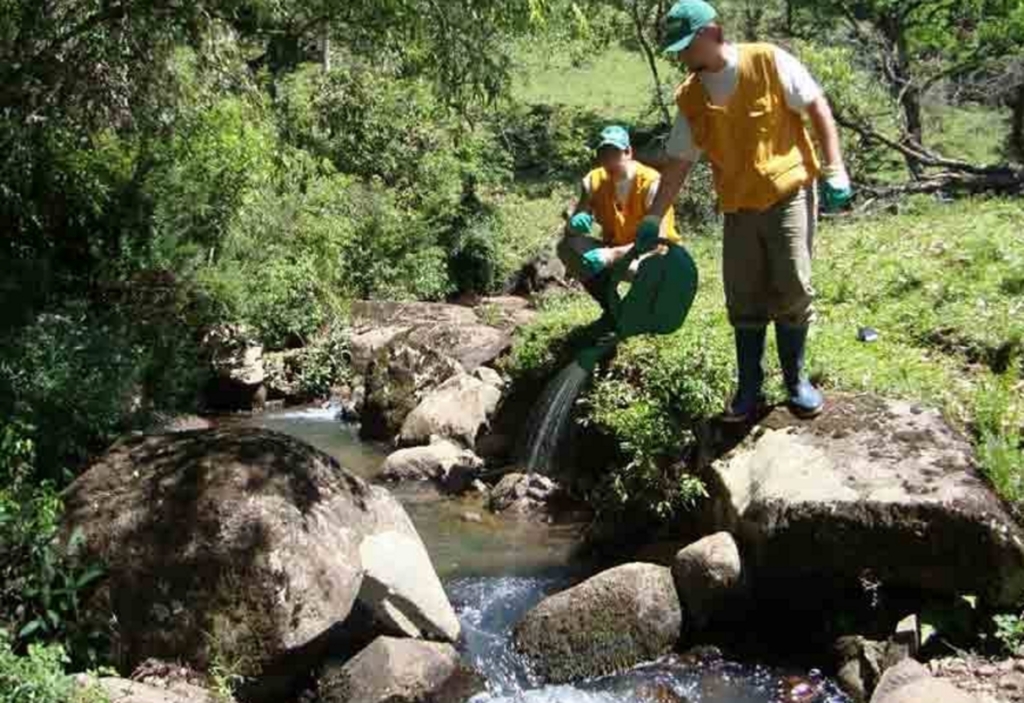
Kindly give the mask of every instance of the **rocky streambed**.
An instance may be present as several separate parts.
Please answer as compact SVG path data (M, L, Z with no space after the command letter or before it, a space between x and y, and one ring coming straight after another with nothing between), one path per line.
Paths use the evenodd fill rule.
M700 470L711 495L656 559L600 565L574 559L580 525L555 521L560 489L546 477L505 472L523 412L492 363L507 348L513 328L531 313L517 301L505 301L488 312L450 306L370 303L356 308L351 362L359 374L334 407L267 413L250 421L125 439L68 490L67 531L83 529L86 556L106 563L109 576L88 605L112 620L118 664L140 681L108 681L127 703L143 683L177 703L163 661L191 671L229 673L245 700L286 702L298 695L325 701L444 701L771 703L866 701L877 703L955 703L974 699L913 661L934 654L935 641L924 610L969 598L976 608L1013 606L1024 596L1024 535L977 473L970 446L932 410L867 396L833 396L827 413L811 425L777 411L744 437L714 436ZM359 430L339 422L337 415L363 421ZM238 357L257 364L258 354L245 352ZM255 381L256 372L231 376Z

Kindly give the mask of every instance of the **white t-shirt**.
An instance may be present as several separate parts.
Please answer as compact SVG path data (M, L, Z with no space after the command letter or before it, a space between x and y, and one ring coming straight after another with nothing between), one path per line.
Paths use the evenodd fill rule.
M630 161L627 165L625 173L620 178L615 181L616 195L617 201L621 204L625 203L633 189L636 176L636 162ZM649 187L645 205L649 208L653 204L660 183L660 179L653 182ZM591 197L591 186L589 177L582 178L582 188L584 193Z
M776 67L788 107L795 112L804 113L807 107L822 95L822 89L802 63L790 53L779 47L774 47ZM725 105L735 92L738 81L739 47L734 44L726 44L725 49L726 66L718 72L704 71L699 74L699 78L713 105ZM700 158L702 152L694 145L689 123L683 114L678 113L665 149L669 157L694 162Z

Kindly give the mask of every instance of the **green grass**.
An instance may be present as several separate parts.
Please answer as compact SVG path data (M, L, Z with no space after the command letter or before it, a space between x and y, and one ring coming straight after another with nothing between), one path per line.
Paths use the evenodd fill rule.
M530 42L520 47L516 53L518 71L513 84L513 95L516 100L531 104L563 105L585 109L596 113L609 120L635 124L651 117L653 80L644 57L638 52L614 45L594 52L582 61L574 62L572 54L566 51L554 51L540 43ZM671 100L672 94L671 85L678 75L676 69L668 62L659 59L659 71L663 82L670 84L665 98Z
M498 222L499 252L499 266L501 278L506 279L529 259L553 245L560 236L564 225L561 215L564 209L577 194L574 188L568 185L554 183L549 186L547 195L533 195L515 190L491 196L488 200L495 204Z
M819 313L808 350L808 365L814 379L829 391L861 391L922 402L942 410L953 423L976 438L980 463L999 493L1012 503L1024 501L1024 457L1020 435L1024 424L1024 369L1021 362L1024 333L1024 300L1019 283L1024 272L1024 216L1016 202L1005 200L967 200L945 205L923 199L910 202L906 214L823 222L817 241L815 271ZM634 466L654 450L684 452L693 442L694 426L723 407L730 393L733 369L731 332L726 319L720 272L720 237L699 237L687 242L701 271L701 288L685 327L667 338L636 338L622 345L610 367L601 375L591 395L589 419L614 436L631 466L613 470L620 505L641 498L664 514L667 503L651 499L651 466L641 471ZM517 341L508 368L515 374L549 372L563 358L564 338L573 328L596 318L597 308L583 298L560 298ZM781 399L778 368L772 341L767 356L771 397ZM643 430L657 416L663 432L672 432L675 442L655 441ZM862 343L856 339L859 326L872 326L881 332L877 343Z
M1010 110L1005 108L997 109L979 106L932 106L925 109L925 144L944 155L978 164L994 164L1005 161L1005 142Z

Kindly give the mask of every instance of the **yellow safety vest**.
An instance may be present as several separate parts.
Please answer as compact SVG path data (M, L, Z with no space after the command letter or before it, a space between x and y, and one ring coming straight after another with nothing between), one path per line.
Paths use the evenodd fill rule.
M586 177L589 184L590 203L593 216L602 229L602 234L605 244L611 246L620 246L633 243L636 237L636 231L647 210L647 202L651 187L661 177L658 171L643 164L636 162L636 172L632 189L623 204L619 204L616 195L616 184L610 174L602 167L592 170ZM670 207L665 216L667 237L674 241L679 241L679 236L676 230L674 210Z
M739 60L736 91L726 105L718 106L711 103L697 75L691 75L676 91L677 106L690 125L694 144L706 154L711 164L721 210L726 213L747 210L764 211L812 181L819 175L819 162L802 117L788 108L776 67L774 46L764 43L738 44Z

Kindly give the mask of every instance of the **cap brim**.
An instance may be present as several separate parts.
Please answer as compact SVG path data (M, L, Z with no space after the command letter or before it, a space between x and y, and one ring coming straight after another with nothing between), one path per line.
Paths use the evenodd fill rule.
M629 145L623 145L617 142L612 141L608 140L603 140L605 141L600 142L596 148L597 151L605 147L610 146L622 151L629 149Z
M686 50L693 41L698 32L694 32L663 48L663 53L671 54Z

